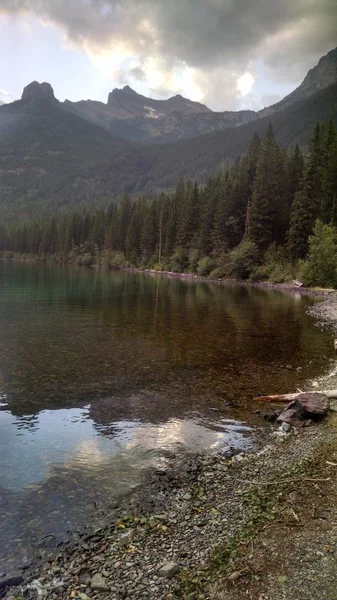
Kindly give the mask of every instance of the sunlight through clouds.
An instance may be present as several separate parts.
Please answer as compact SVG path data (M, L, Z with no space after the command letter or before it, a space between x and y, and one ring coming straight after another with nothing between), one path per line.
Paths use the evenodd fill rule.
M105 94L111 82L111 88L121 83L131 85L146 96L156 94L162 98L179 93L192 99L202 101L215 110L231 110L241 108L243 104L262 105L264 94L282 95L285 84L295 87L304 77L308 69L323 55L336 45L337 0L304 0L300 2L257 0L253 2L249 0L166 0L38 0L0 0L0 21L3 16L27 20L27 32L31 30L30 18L35 17L49 27L51 23L61 31L64 43L60 50L70 49L87 58L97 71L97 77ZM60 56L63 72L67 69L66 56ZM3 87L9 87L10 75L0 82ZM261 65L260 70L255 72L257 63ZM85 87L85 76L80 86ZM65 89L58 94L64 97ZM12 44L9 37L7 48ZM38 38L31 43L38 43Z
M248 95L252 90L255 81L255 77L249 72L245 72L242 76L237 79L237 89L243 97Z

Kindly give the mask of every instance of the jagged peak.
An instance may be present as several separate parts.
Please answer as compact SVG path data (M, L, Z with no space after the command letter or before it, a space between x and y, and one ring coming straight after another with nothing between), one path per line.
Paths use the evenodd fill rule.
M128 85L126 85L125 87L124 85L123 91L129 93L138 95L136 91Z
M45 82L40 83L36 81L33 81L24 88L21 99L24 102L29 102L37 99L46 98L55 99L54 92L52 87L49 83Z

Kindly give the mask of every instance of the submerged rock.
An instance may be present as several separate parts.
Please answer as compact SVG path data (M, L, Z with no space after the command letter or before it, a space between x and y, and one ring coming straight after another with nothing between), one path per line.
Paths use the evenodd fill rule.
M20 573L11 573L13 574L9 574L4 577L0 579L0 590L7 587L12 587L21 585L23 583L24 579Z

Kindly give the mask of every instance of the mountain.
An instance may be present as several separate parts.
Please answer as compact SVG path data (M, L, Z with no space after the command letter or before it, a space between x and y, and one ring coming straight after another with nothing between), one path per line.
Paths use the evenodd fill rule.
M166 100L155 100L139 94L128 86L121 89L114 89L109 95L107 104L89 100L77 102L65 101L64 105L66 109L106 129L111 133L132 142L153 143L159 143L172 142L190 138L209 133L247 124L259 119L276 113L301 100L306 99L337 81L337 48L320 59L318 65L311 69L300 86L280 102L256 112L252 111L234 111L214 112L204 105L197 102L193 102L179 95L173 97Z
M111 113L120 118L141 116L152 119L159 119L165 117L175 111L186 115L193 114L197 114L211 112L211 110L203 104L189 100L180 95L177 95L166 100L162 100L152 99L139 94L127 85L122 89L115 88L108 96L108 105L111 110Z
M6 218L6 209L12 215L30 216L38 211L67 205L73 203L90 203L93 197L111 198L111 193L104 181L99 181L97 165L108 170L116 155L127 150L129 143L114 137L102 128L64 110L63 105L55 98L53 90L49 84L34 82L25 88L21 100L0 106L0 190L2 217Z
M216 113L204 105L187 99L177 95L166 100L157 100L146 97L137 93L126 85L123 89L114 89L109 95L107 105L101 102L88 100L76 102L65 101L64 105L67 110L105 128L113 134L133 142L160 143L194 137L201 134L247 123L256 118L256 114L252 111L228 111Z
M263 136L269 122L272 122L277 138L283 146L306 145L316 123L333 118L337 121L337 81L326 86L328 69L324 67L325 77L321 68L310 76L311 86L305 85L306 92L269 114L245 114L246 121L239 125L241 113L214 113L206 109L201 113L188 114L170 110L169 104L165 104L167 113L163 118L153 119L142 116L132 117L131 121L141 120L167 127L166 135L172 135L173 142L148 145L129 142L113 134L107 128L84 118L56 99L50 84L34 82L24 89L21 100L0 107L0 202L2 218L24 218L50 211L84 206L91 207L103 204L126 192L151 194L173 188L182 175L203 182L220 167L229 164L245 151L254 133ZM220 115L225 115L226 126L218 127ZM119 118L114 120L123 127L130 119ZM192 132L207 130L212 132L192 137ZM128 104L128 111L133 105L144 101L139 99ZM177 141L175 136L178 129L183 137ZM321 89L315 92L319 80ZM179 102L186 106L186 101L182 98ZM128 89L127 95L134 96Z
M322 57L314 68L310 69L301 85L279 102L269 107L262 109L258 114L259 117L269 116L274 113L283 109L300 100L306 99L329 86L337 81L337 48L335 48Z
M5 104L0 98L0 106L4 104Z

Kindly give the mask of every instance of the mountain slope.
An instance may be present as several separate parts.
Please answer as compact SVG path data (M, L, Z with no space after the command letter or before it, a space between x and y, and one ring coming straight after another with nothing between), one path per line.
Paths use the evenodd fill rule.
M310 69L301 85L279 102L258 112L259 117L269 116L274 113L288 107L298 101L303 100L311 96L337 82L337 48L332 50L320 59L318 63L314 68Z
M158 119L166 116L175 111L182 113L182 114L207 113L212 111L208 107L200 103L189 100L180 95L177 95L166 100L160 100L149 98L139 94L127 85L122 89L115 88L109 95L107 103L110 109L111 114L117 117L133 117L142 116L146 118Z
M72 103L67 100L64 104L66 109L86 119L103 127L113 134L133 142L152 143L163 143L191 138L215 131L221 131L236 126L244 125L253 121L279 112L297 102L308 98L337 81L337 48L322 58L314 68L310 70L300 86L280 102L258 112L250 111L235 111L214 112L202 104L188 100L179 95L173 97L166 100L156 100L142 96L127 86L122 89L114 89L109 95L107 104L89 100Z
M65 101L64 106L67 110L81 117L106 129L111 133L133 142L160 143L194 137L209 132L247 123L255 119L257 114L253 111L228 111L216 113L199 103L188 100L179 95L165 100L155 100L138 94L128 86L121 89L116 89L111 92L107 104L90 100L75 102Z
M90 202L93 197L105 196L109 193L105 184L96 177L97 165L108 167L116 154L123 152L128 148L128 143L113 137L103 129L63 110L62 105L55 98L49 83L48 94L43 93L43 86L34 82L23 91L22 100L0 106L0 186L2 217L6 216L6 207L10 209L10 214L19 214L23 209L26 216L52 205L57 207L74 202Z
M317 121L326 122L332 117L337 121L337 83L323 89L307 98L297 101L280 111L248 123L194 138L166 144L147 146L132 144L112 136L108 131L79 117L64 109L64 105L56 100L51 87L34 83L26 88L20 101L0 106L0 201L2 218L16 217L21 218L46 212L84 205L91 207L109 200L126 192L151 194L175 186L181 176L204 181L220 167L230 163L245 150L255 132L262 136L270 120L279 141L285 147L298 143L302 146L306 144ZM167 117L176 118L176 112Z
M205 182L209 176L222 166L232 163L236 157L245 152L255 132L262 137L271 121L278 140L283 147L293 146L297 143L302 146L306 145L317 122L325 123L332 117L337 124L337 83L308 98L300 101L271 116L265 117L243 126L201 136L193 139L147 148L138 153L138 158L128 173L132 173L132 180L129 179L128 191L137 192L144 191L151 192L174 187L181 176ZM122 171L118 171L115 181L116 186L121 186ZM137 164L141 164L141 169L137 171ZM130 156L134 156L135 148Z

